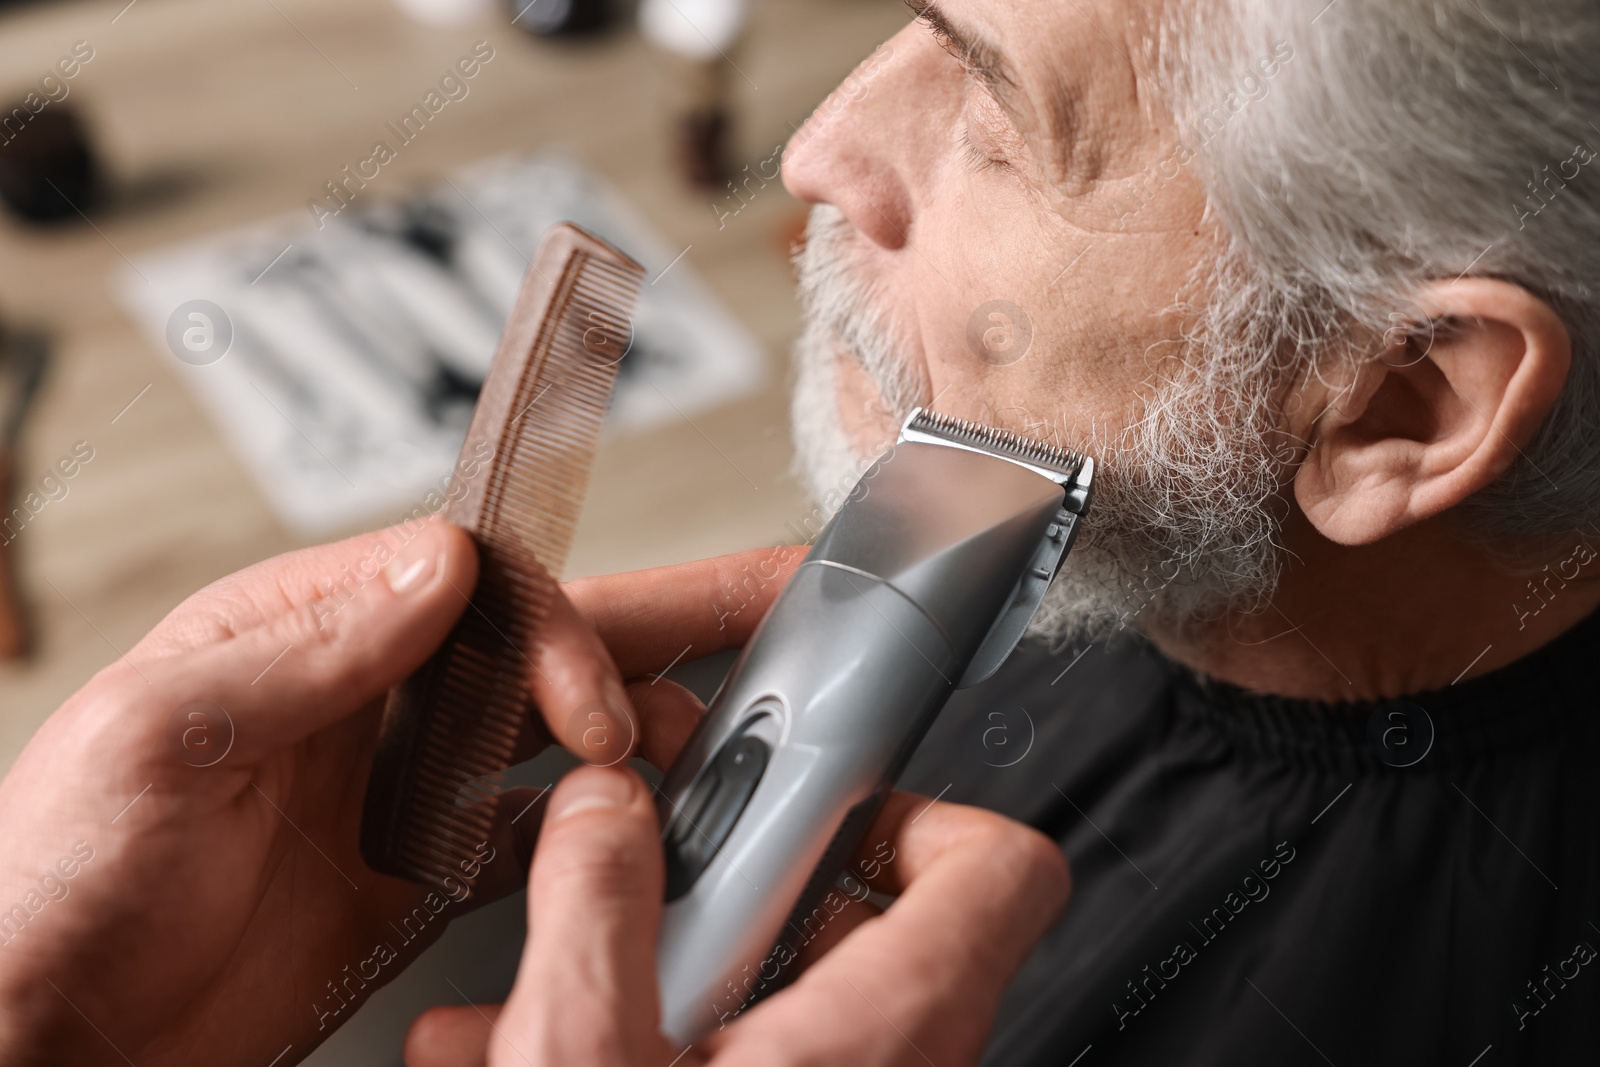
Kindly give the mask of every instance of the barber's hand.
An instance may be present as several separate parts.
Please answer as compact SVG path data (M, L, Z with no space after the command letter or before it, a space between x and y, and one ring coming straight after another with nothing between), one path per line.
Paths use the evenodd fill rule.
M493 837L479 849L474 891L443 894L371 872L357 846L367 774L385 691L425 661L464 610L476 579L476 552L461 530L437 522L397 528L272 559L217 583L183 603L146 638L67 701L38 731L0 787L0 1064L263 1064L297 1062L439 935L451 917L524 884L528 833L542 815L518 798L501 805ZM649 688L654 714L641 723L593 626L608 634L633 675L663 668L690 643L698 656L744 641L800 556L769 551L587 582L588 618L558 597L534 666L533 688L551 734L602 764L682 738L693 723L692 697L668 681ZM727 591L743 566L763 573L734 603Z
M836 891L823 910L833 917L792 966L809 965L796 983L738 1015L689 1051L674 1047L661 1035L655 952L664 881L659 831L647 785L626 769L581 768L559 784L550 801L529 885L529 936L513 991L506 1005L435 1008L415 1021L405 1049L409 1067L658 1067L726 1064L957 1067L977 1061L1006 983L1064 906L1071 888L1066 863L1055 844L1036 832L991 813L895 792L850 867L874 889L899 898L884 913Z

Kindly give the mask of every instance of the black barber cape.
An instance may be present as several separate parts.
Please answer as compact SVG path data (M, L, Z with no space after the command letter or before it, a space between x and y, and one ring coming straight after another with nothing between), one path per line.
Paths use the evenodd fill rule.
M1054 656L1024 644L993 680L957 694L914 757L899 787L995 810L1039 829L1061 843L1076 883L1070 904L1009 988L985 1060L1004 1067L1142 1065L1445 1065L1600 1064L1600 613L1535 653L1499 671L1405 700L1337 705L1257 696L1200 679L1135 640Z

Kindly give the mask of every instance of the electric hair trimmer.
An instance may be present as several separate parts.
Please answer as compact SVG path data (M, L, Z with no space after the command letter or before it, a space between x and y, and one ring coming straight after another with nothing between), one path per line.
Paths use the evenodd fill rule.
M917 744L953 691L992 676L1018 642L1066 555L1090 502L1093 460L1012 433L918 409L905 422L895 445L865 472L753 635L661 786L660 807L667 868L666 904L658 951L664 1033L684 1045L718 1027L791 976L795 942L806 940L807 919L841 874Z

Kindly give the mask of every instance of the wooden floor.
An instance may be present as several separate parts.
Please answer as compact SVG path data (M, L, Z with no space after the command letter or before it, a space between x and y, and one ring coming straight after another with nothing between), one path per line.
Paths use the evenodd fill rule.
M454 103L374 183L396 191L485 156L558 144L609 178L669 239L768 348L782 383L796 320L785 235L802 209L775 183L721 228L709 198L684 192L669 169L661 65L630 29L595 44L556 46L529 38L503 20L445 30L412 23L386 0L97 0L23 7L0 18L0 92L19 96L81 39L95 54L70 85L117 180L115 202L83 223L40 232L0 219L0 317L46 327L56 337L56 361L21 442L19 478L32 483L81 440L91 443L96 458L15 542L40 641L33 662L0 669L0 769L8 765L49 711L192 591L227 572L294 546L206 417L110 296L109 280L123 258L177 240L299 209L342 167L366 154L387 120L403 112L481 38L498 51L463 101ZM595 573L669 562L784 540L784 524L804 514L802 495L786 473L790 452L782 387L647 436L615 441L602 452L569 573ZM765 160L851 67L908 18L897 0L755 0L750 41L739 53L740 162Z

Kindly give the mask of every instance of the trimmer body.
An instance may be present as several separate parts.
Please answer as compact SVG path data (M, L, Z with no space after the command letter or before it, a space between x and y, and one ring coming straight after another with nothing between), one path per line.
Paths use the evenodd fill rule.
M954 690L990 677L1016 645L1068 551L1090 502L1093 460L1012 434L918 409L906 420L896 445L866 471L750 640L660 788L669 885L658 951L664 1033L685 1044L718 1027L792 976L794 949L812 936L829 913L812 914L858 846L912 752Z

